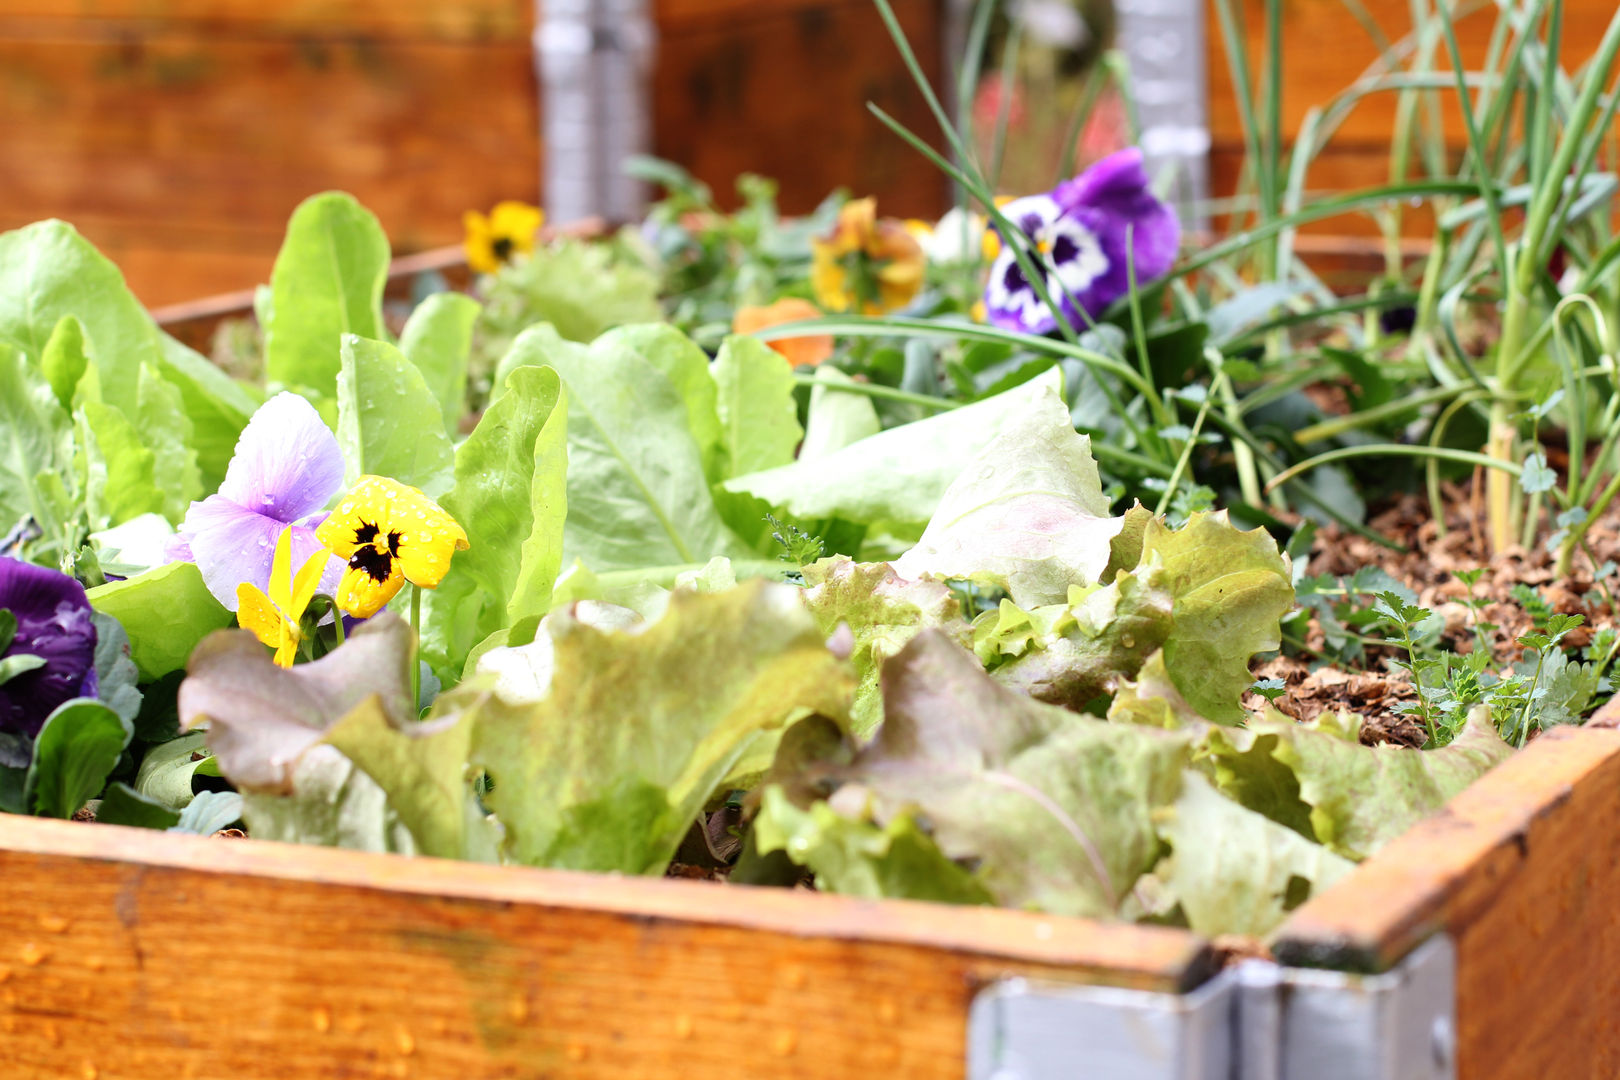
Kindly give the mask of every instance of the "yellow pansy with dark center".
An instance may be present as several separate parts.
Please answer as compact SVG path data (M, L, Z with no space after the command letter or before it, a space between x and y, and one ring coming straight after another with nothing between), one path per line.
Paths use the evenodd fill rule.
M358 617L369 617L384 607L407 581L425 588L436 588L449 569L453 552L468 548L467 535L459 524L421 491L387 478L369 475L360 477L316 533L322 544L348 563L335 598L340 609Z
M470 268L479 273L494 273L516 254L533 252L537 233L544 221L544 212L537 208L518 201L503 201L487 216L476 211L467 211L464 215L465 240L464 248Z

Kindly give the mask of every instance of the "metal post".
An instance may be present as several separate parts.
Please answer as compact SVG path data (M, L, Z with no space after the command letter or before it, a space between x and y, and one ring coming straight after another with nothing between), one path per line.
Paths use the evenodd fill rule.
M1205 0L1114 0L1117 17L1117 43L1130 65L1132 91L1141 126L1141 144L1151 176L1171 175L1170 196L1180 211L1185 228L1201 229L1205 219L1198 209L1208 197L1208 155L1211 141L1208 125L1208 84L1206 68Z
M623 222L640 216L645 204L644 186L625 175L621 164L629 155L648 152L651 146L650 83L656 38L648 0L536 0L535 58L542 90L543 199L551 220L565 222L596 216Z

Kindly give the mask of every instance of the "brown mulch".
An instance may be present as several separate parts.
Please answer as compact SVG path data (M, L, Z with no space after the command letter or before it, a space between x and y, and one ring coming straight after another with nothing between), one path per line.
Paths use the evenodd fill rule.
M1567 647L1585 647L1594 628L1613 624L1614 611L1596 597L1592 562L1581 552L1569 577L1555 581L1554 558L1543 548L1512 547L1493 557L1487 551L1482 500L1478 488L1455 485L1443 489L1448 530L1442 537L1425 496L1402 495L1369 519L1370 528L1407 548L1396 552L1333 525L1317 533L1307 573L1348 577L1365 566L1377 566L1416 592L1420 604L1445 618L1442 646L1466 655L1476 647L1472 613L1463 601L1469 590L1455 574L1484 566L1488 569L1473 591L1484 603L1480 617L1498 627L1488 640L1493 654L1492 670L1505 671L1522 656L1517 638L1533 629L1530 617L1510 592L1516 584L1532 586L1555 612L1585 615L1587 622L1564 638ZM1426 736L1418 722L1395 708L1416 698L1404 671L1390 670L1385 661L1400 650L1369 648L1364 671L1349 671L1285 655L1256 666L1256 678L1283 678L1287 688L1276 707L1299 720L1308 721L1325 711L1347 710L1363 715L1362 742L1422 746ZM1594 522L1586 536L1596 560L1620 562L1620 511ZM1322 649L1325 637L1313 618L1305 643L1310 649ZM1254 696L1248 704L1257 708L1264 703Z

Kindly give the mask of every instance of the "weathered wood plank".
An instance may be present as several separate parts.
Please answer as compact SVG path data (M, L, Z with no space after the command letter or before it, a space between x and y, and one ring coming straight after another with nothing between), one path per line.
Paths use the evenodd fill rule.
M937 128L871 3L833 3L754 6L769 16L737 20L696 19L664 28L652 94L656 152L681 162L711 186L724 204L735 205L734 178L753 171L780 181L780 205L789 213L806 213L836 188L845 187L857 196L876 195L881 213L899 216L935 217L947 207L947 185L941 173L867 112L866 103L874 102L929 141L938 145ZM897 0L893 8L930 78L938 82L942 68L941 0ZM691 16L710 3L682 5Z
M1328 892L1309 900L1284 927L1274 949L1284 962L1358 970L1384 970L1435 931L1450 932L1457 946L1459 1075L1470 1080L1519 1080L1530 1077L1606 1078L1620 1075L1620 922L1614 902L1620 888L1620 730L1558 729L1548 733L1452 800L1443 812L1398 839Z
M287 0L269 5L256 0L9 0L0 14L0 31L30 36L56 35L83 40L168 29L239 37L340 36L365 39L526 42L532 20L532 0L330 0Z
M698 1074L843 1079L863 1075L922 1080L962 1076L967 1005L977 985L1011 973L1171 990L1194 985L1208 975L1211 954L1200 939L1175 931L1055 919L1008 911L857 901L802 892L502 868L0 817L0 1053L8 1080L101 1076L132 1080L283 1080L287 1077L655 1077Z

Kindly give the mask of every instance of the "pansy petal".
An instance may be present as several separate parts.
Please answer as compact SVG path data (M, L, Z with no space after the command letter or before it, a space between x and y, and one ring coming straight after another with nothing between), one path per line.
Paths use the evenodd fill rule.
M44 666L15 676L0 686L0 729L27 735L35 734L51 711L63 702L96 689L93 664L96 635L91 609L83 587L67 574L0 556L0 607L11 611L17 620L17 631L6 655L36 655L46 660Z
M253 633L261 643L274 648L279 646L281 639L282 619L269 597L250 584L244 582L238 586L237 595L238 602L237 619L239 626Z
M210 592L229 610L237 609L237 586L245 581L268 595L274 548L278 534L285 526L274 519L255 513L224 497L216 495L192 505L186 517L186 528L192 535L191 545L197 565Z
M257 410L241 434L219 494L245 508L286 524L324 508L341 486L345 464L335 436L310 403L298 394L286 392L276 395Z
M290 603L286 610L289 617L300 618L321 586L323 578L330 565L335 562L323 547L310 555L298 572L292 583Z
M396 567L386 580L378 582L362 569L349 568L343 574L335 596L336 603L341 610L360 618L369 618L382 610L399 591L405 582L404 574Z
M273 604L284 612L291 613L292 584L291 580L292 570L291 546L292 530L289 526L282 529L277 539L272 558L272 563L267 594Z

